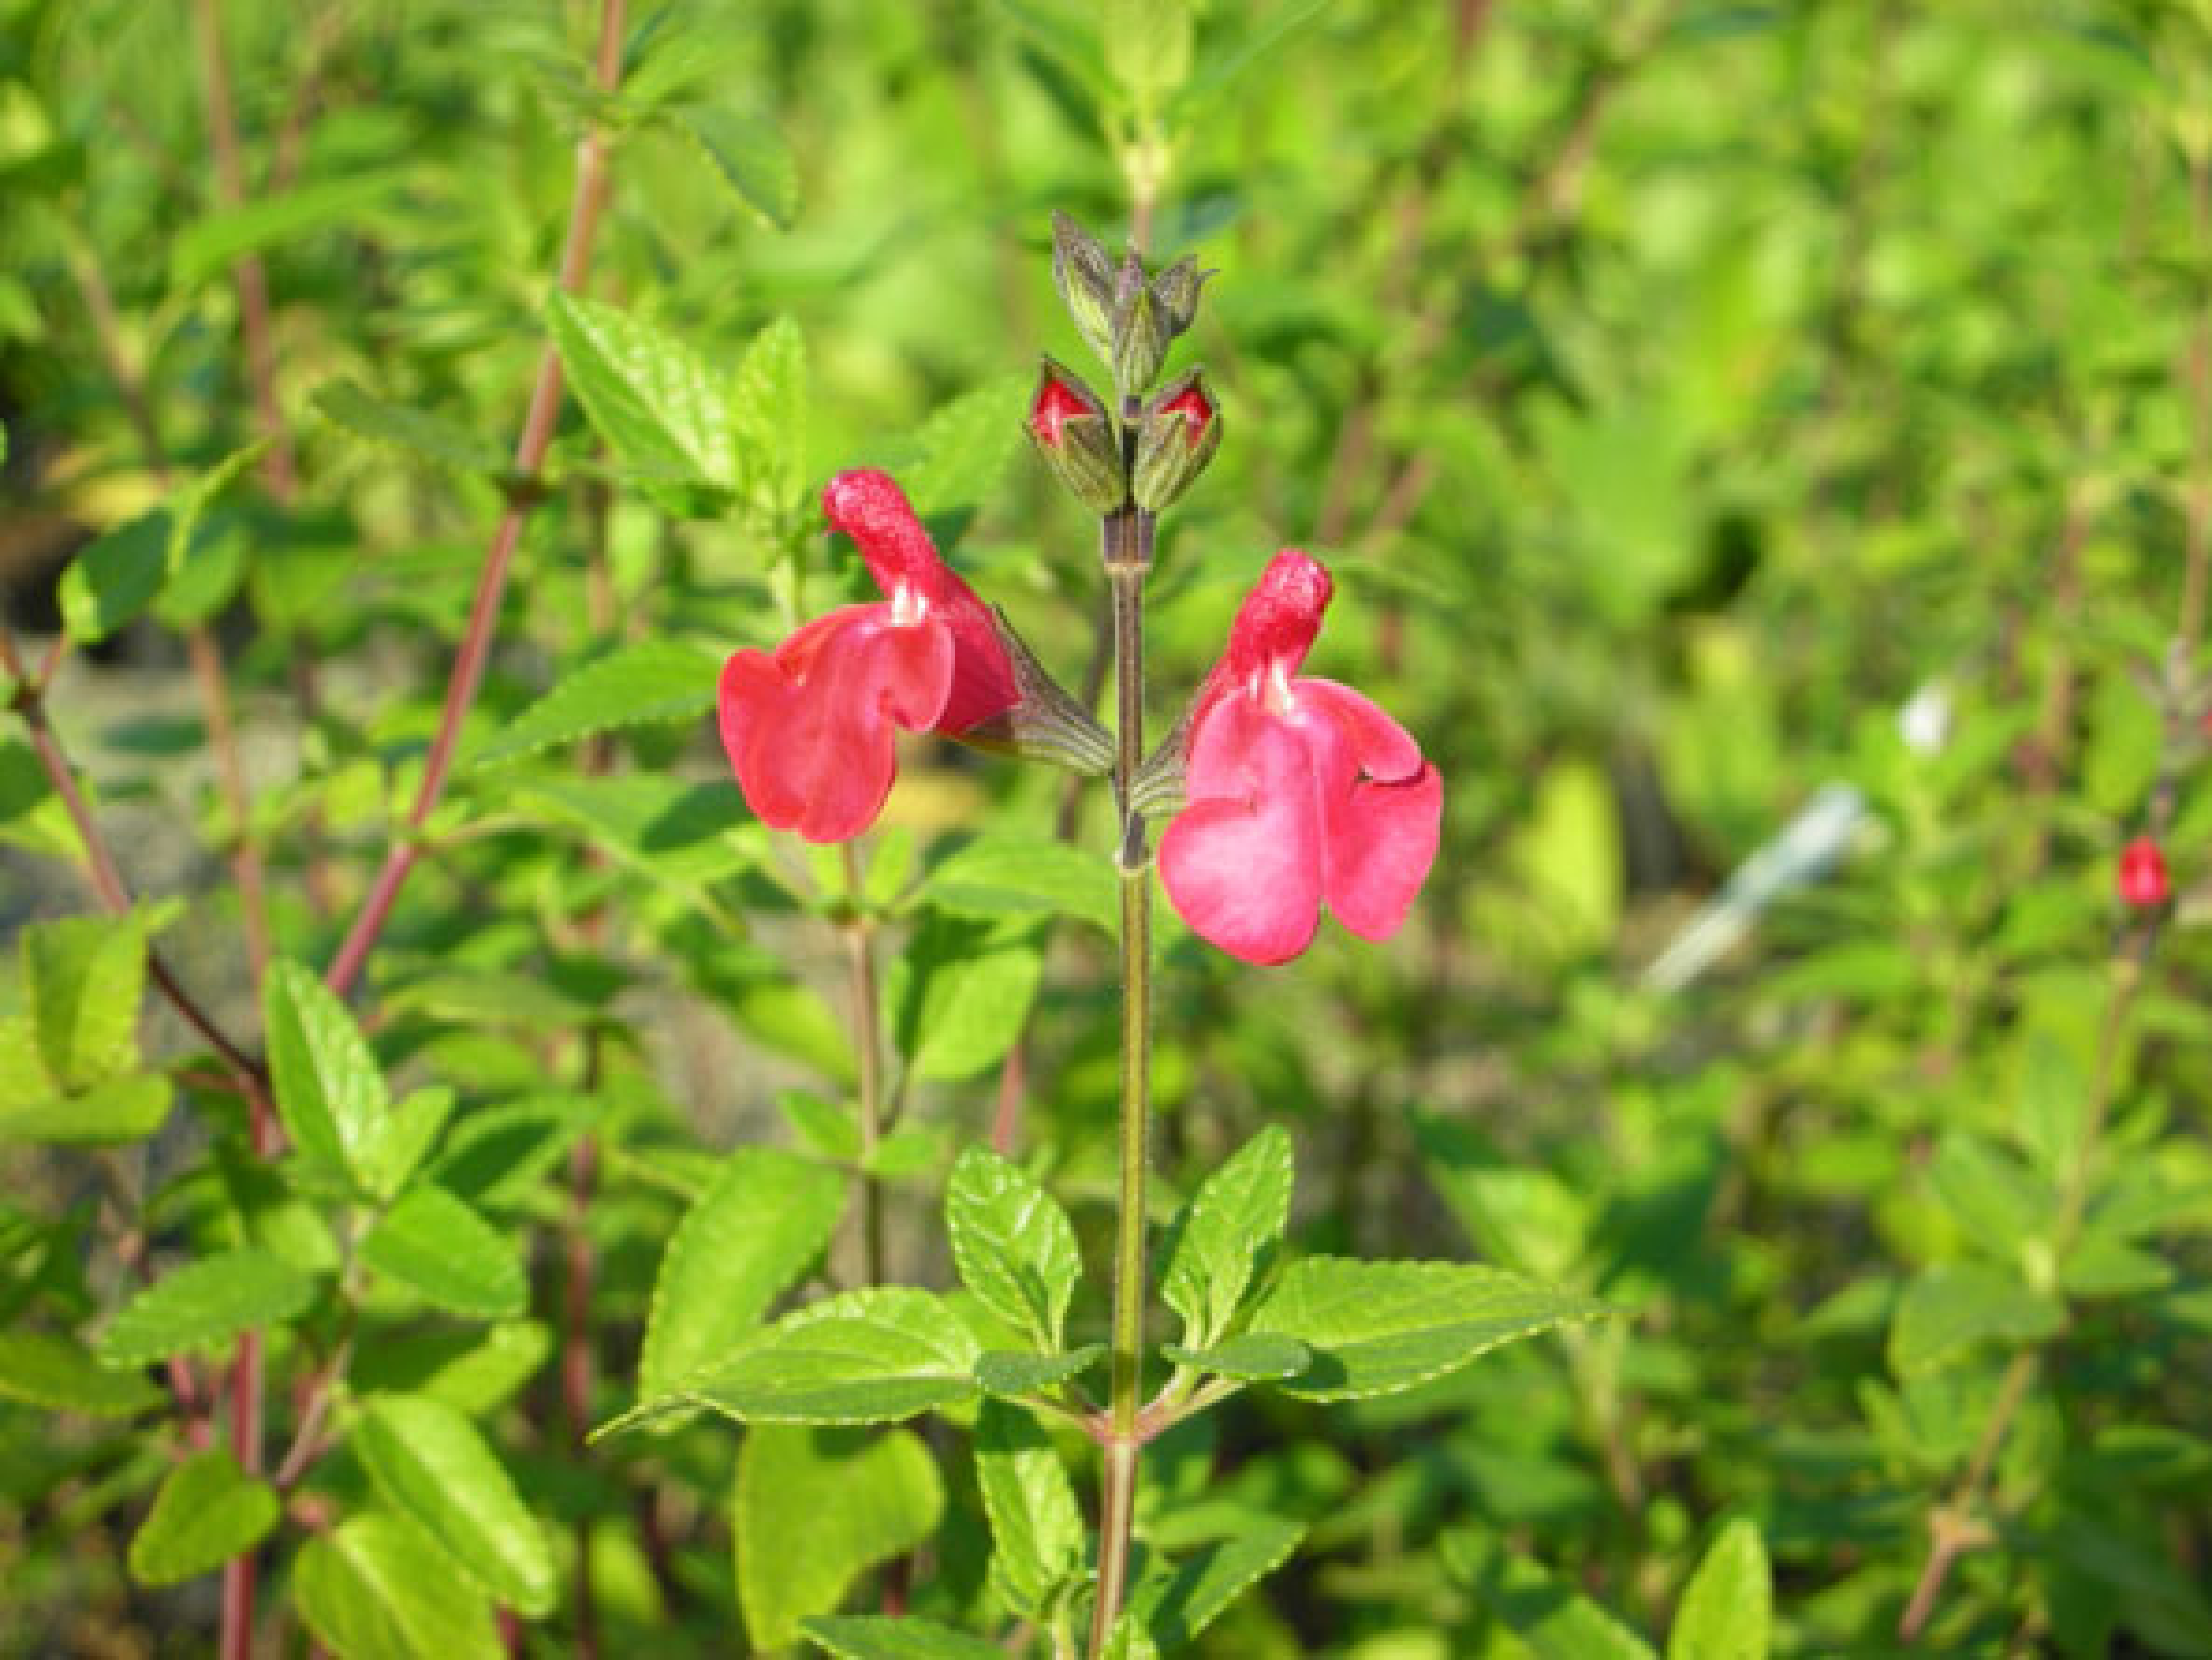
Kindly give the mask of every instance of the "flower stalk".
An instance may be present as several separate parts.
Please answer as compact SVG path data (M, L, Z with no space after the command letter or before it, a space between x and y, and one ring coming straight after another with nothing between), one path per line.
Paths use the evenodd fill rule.
M1103 1444L1097 1588L1088 1652L1093 1660L1103 1655L1126 1596L1139 1449L1147 1244L1146 1223L1150 1103L1152 868L1146 823L1126 782L1135 778L1144 758L1144 587L1152 562L1155 520L1151 514L1127 506L1103 518L1101 549L1110 590L1116 682L1116 739L1122 1012L1121 1029L1120 1157L1110 1351L1109 1432Z

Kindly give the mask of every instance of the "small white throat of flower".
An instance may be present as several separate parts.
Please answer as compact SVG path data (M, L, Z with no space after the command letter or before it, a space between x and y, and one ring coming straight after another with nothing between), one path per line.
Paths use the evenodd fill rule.
M891 599L893 624L898 626L911 626L918 623L927 616L929 609L928 601L908 583L902 581L895 585Z
M1251 692L1266 713L1280 717L1296 713L1297 702L1292 685L1289 666L1285 660L1274 659L1253 679Z

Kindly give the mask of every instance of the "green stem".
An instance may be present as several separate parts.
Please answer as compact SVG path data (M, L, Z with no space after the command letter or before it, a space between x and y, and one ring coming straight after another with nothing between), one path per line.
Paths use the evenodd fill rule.
M1111 1342L1111 1383L1103 1455L1097 1591L1088 1651L1092 1660L1102 1657L1125 1599L1136 1494L1146 1279L1146 1207L1151 1031L1151 857L1145 818L1127 804L1127 791L1143 760L1143 594L1152 552L1153 517L1129 507L1107 517L1103 525L1102 548L1111 593L1117 703L1117 800L1120 809L1121 948L1123 990L1121 1045L1121 1155Z
M884 1283L885 1264L881 1194L872 1168L884 1129L879 1001L873 953L872 925L866 912L865 878L855 844L848 842L841 847L847 915L842 925L857 1055L861 1168L859 1193L864 1262L864 1283L871 1286Z

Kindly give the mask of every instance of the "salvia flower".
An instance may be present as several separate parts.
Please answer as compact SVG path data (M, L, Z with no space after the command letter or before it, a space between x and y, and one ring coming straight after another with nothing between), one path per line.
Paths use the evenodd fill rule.
M1386 939L1400 927L1436 856L1441 815L1442 782L1413 738L1369 698L1337 682L1298 675L1332 595L1331 577L1319 562L1297 550L1279 552L1235 617L1226 653L1202 689L1189 721L1182 806L1160 841L1159 866L1170 902L1195 932L1234 956L1258 964L1280 964L1310 945L1323 904L1355 935Z
M744 648L730 656L720 676L718 702L721 739L746 800L763 822L818 843L851 840L875 821L896 775L895 729L958 734L1006 714L1020 699L1015 673L993 613L941 557L897 483L878 471L840 473L824 489L823 505L831 526L852 537L885 600L841 608L802 626L772 653Z
M2122 848L2117 872L2118 894L2124 903L2133 909L2146 909L2163 905L2170 895L2170 883L2166 865L2157 841L2148 836L2137 836Z

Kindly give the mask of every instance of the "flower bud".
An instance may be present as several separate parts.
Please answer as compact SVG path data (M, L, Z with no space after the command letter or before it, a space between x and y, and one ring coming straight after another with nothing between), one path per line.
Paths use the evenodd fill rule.
M1138 429L1133 494L1138 506L1152 512L1159 512L1176 502L1206 468L1221 441L1220 413L1203 383L1202 372L1195 368L1163 390L1145 409Z
M1035 446L1063 484L1091 510L1103 514L1121 508L1127 500L1127 476L1120 436L1097 396L1078 377L1048 357L1045 357L1025 426Z
M1061 300L1079 334L1103 361L1112 362L1117 273L1102 243L1064 213L1053 214L1053 277Z
M2118 889L2122 902L2132 909L2147 909L2164 904L2171 893L2168 872L2159 844L2149 836L2138 836L2124 845L2118 864Z
M1185 332L1194 321L1203 283L1213 273L1199 271L1194 257L1187 256L1156 276L1151 287L1173 337Z

